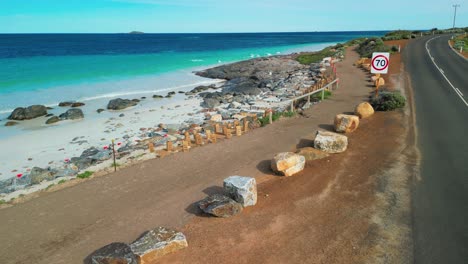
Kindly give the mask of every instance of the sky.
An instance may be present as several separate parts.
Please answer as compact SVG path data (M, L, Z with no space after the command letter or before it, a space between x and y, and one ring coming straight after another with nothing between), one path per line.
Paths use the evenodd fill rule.
M292 32L381 30L410 29L451 28L454 10L452 4L457 3L461 5L457 13L457 27L468 27L468 0L459 0L455 2L440 0L396 0L386 1L364 0L355 1L341 0L239 0L232 1L222 0L0 0L0 33L121 33L135 30L150 33L179 33L192 32L196 33L229 32Z

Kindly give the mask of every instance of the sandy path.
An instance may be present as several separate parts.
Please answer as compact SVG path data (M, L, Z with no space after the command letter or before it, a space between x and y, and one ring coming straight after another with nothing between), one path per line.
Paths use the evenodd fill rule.
M342 80L340 87L335 93L332 99L315 106L308 111L308 118L295 118L276 123L265 128L254 130L245 136L225 142L196 149L192 152L179 154L162 159L152 160L107 176L96 178L79 185L52 193L45 194L38 198L0 211L0 254L3 263L80 263L90 253L100 247L115 241L130 242L145 230L161 225L172 227L181 227L193 218L193 203L221 186L223 178L232 175L254 176L266 184L273 184L265 181L273 179L273 182L282 181L268 174L268 160L277 152L295 149L297 145L305 146L310 144L315 132L318 128L328 129L336 113L349 112L359 102L363 101L369 91L363 72L353 67L352 63L357 60L357 55L350 52L344 63L338 65L338 71ZM283 230L284 225L295 213L276 218L272 216L262 216L278 223L279 230ZM263 211L261 199L260 206L246 210L246 216L252 211ZM297 191L308 192L306 184ZM274 195L281 195L281 188L277 187ZM265 239L262 243L274 243L274 241ZM310 218L304 217L301 223L306 223ZM198 238L189 236L189 240L193 241ZM298 181L305 177L299 177L291 182ZM344 156L331 159L342 160ZM236 221L240 218L234 218L227 221ZM298 235L303 231L293 230ZM315 188L320 189L322 185L318 184ZM318 171L326 172L326 168ZM351 148L355 147L351 141Z

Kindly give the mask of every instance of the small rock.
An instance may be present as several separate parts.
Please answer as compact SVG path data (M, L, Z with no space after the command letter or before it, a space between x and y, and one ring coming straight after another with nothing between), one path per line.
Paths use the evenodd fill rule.
M122 114L119 115L119 117L124 117L126 115L122 113Z
M158 227L154 229L149 231L144 234L138 239L129 246L136 257L139 264L148 264L156 262L158 258L159 258L165 255L187 247L188 244L184 235L180 232L162 227Z
M70 106L75 102L69 101L65 101L67 102L61 102L57 105L60 107L66 107Z
M361 119L369 117L374 114L374 110L370 103L366 102L362 102L364 103L360 103L355 109L355 114L361 118Z
M291 152L284 152L278 154L273 158L271 162L271 166L272 170L285 176L291 176L303 170L305 165L305 157L301 155L295 154Z
M64 113L59 116L62 119L73 120L80 119L84 118L84 115L81 109L69 109Z
M99 109L97 109L97 113L100 113L106 110L101 108Z
M117 98L117 99L110 100L107 106L107 109L112 110L120 110L137 105L139 101L140 100L135 99L133 100Z
M224 119L223 118L221 114L214 114L216 115L212 115L210 119L212 121L216 122L220 122Z
M164 98L163 96L159 95L153 95L154 100L155 99L159 99Z
M129 245L124 243L112 243L94 252L91 257L92 264L137 264L138 262Z
M344 133L348 133L353 132L358 128L359 124L359 117L353 115L337 114L334 120L334 128L336 132Z
M72 104L71 107L80 107L85 105L85 103L80 102L76 102Z
M225 218L233 216L239 214L243 209L242 205L238 203L230 198L226 196L218 194L213 195L209 196L198 203L198 207L205 213L213 215L217 217L221 217Z
M44 123L48 124L51 124L59 122L61 120L60 118L56 116L52 116L51 118L47 119L48 120Z
M322 131L318 131L316 137L314 141L314 148L321 150L328 153L340 153L346 151L348 143L348 140L346 136L339 134L331 132Z
M232 176L225 179L223 183L224 188L229 195L236 201L244 207L256 205L257 201L257 189L256 182L255 178L238 176Z
M9 121L5 123L5 126L8 126L6 127L10 126L14 126L18 124L18 122L13 121Z

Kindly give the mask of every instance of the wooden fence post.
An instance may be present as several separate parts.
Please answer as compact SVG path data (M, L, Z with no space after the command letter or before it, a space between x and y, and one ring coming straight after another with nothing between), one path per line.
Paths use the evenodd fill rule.
M172 141L167 141L167 146L166 150L169 152L171 152L173 149L173 145Z

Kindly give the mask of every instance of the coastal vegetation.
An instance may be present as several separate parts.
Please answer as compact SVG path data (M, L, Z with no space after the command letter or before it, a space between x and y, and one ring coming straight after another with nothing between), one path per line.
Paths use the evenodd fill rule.
M356 47L356 52L358 52L361 57L370 58L372 57L372 53L377 52L390 52L392 49L392 47L385 45L384 41L380 38L374 37L376 38L369 38L364 41L358 45L357 49Z
M314 63L318 63L322 61L324 58L333 56L336 57L343 55L344 55L344 51L345 45L339 43L339 44L320 50L322 51L301 54L295 59L302 64L307 65Z
M77 175L77 178L84 179L88 178L94 173L91 171L86 171L82 173Z

